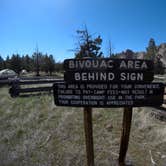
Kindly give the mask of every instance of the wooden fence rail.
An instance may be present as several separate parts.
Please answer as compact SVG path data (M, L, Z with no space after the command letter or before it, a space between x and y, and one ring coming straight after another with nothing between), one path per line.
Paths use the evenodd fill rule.
M53 88L52 84L56 82L63 82L63 80L61 79L42 79L38 80L36 79L34 80L18 80L10 81L11 89L10 87L9 92L12 98L13 97L26 96L30 96L29 93L32 95L40 95L42 91L42 94L46 92L52 93L53 92ZM155 108L160 112L152 111L151 115L158 119L165 121L166 121L166 107L162 106ZM27 85L29 86L34 84L39 84L46 85L48 86L38 87L21 87L21 85ZM166 104L166 99L164 99L163 104ZM164 94L165 96L166 94L166 90ZM47 85L50 84L50 86ZM165 86L166 88L166 85Z
M18 79L14 79L12 80L5 80L1 83L0 81L0 85L5 85L6 84L10 86L11 86L9 90L9 92L12 98L13 97L17 97L21 94L19 93L26 93L43 92L51 92L53 90L52 85L53 83L58 82L63 82L63 80L61 79L35 79L31 80L27 79L29 80L23 79L25 80ZM46 86L38 87L21 87L22 85L26 85L30 86L31 85L36 85L34 84L46 85L48 86ZM47 85L49 85L51 86L49 86Z
M22 88L14 87L12 86L9 90L9 92L12 98L13 97L17 97L21 94L19 93L25 93L40 92L52 92L53 89L52 86L43 87L39 87L27 88Z
M33 79L32 77L31 81L28 77L28 79L23 78L25 79L20 79L16 78L18 79L10 79L0 80L0 86L6 85L10 85L9 86L14 84L25 85L38 84L42 84L51 83L63 81L63 79L43 79L39 78L41 79L35 79L37 78Z
M6 81L2 82L5 83L3 84L8 83L8 85L11 85L11 87L9 91L9 93L10 93L12 97L16 97L19 96L20 93L37 92L47 91L51 91L52 89L52 84L56 82L64 82L64 80L62 79L47 79L31 80L21 80L15 79L17 80L11 80L13 81L9 80L8 82ZM34 84L48 84L46 85L50 84L50 86L40 87L35 87L21 88L21 85L32 85ZM163 104L166 104L166 100L164 100ZM164 94L165 96L166 94L166 90ZM1 86L1 81L0 84ZM166 88L166 83L165 86Z

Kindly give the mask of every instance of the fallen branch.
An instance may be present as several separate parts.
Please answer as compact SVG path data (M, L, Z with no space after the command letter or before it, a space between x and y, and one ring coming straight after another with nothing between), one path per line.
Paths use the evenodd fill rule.
M40 145L39 146L40 148L46 145L47 143L50 139L51 138L51 134L49 134L44 142Z
M152 164L155 165L157 165L152 156L151 150L149 150L150 155Z

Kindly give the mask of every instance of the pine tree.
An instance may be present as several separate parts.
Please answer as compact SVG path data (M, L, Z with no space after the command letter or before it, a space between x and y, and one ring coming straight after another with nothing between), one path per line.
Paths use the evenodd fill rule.
M25 64L25 68L29 73L29 71L33 71L34 67L32 58L30 58L28 54L25 56L25 62L26 66Z
M36 76L40 76L40 69L41 65L40 61L42 61L40 59L42 55L42 54L38 52L38 48L37 51L33 53L32 57L33 55L34 65L34 69L36 72Z
M19 54L15 54L17 55L13 54L10 60L10 63L11 67L10 68L16 72L17 74L21 74L20 73L22 69L21 59Z
M155 41L152 37L149 41L148 47L147 48L147 52L145 58L151 60L155 61L156 54L157 52L157 48L155 42Z
M78 39L79 47L76 49L75 58L92 57L93 58L102 57L103 53L100 51L101 47L102 41L101 37L99 36L95 38L92 37L92 35L90 35L86 27L85 28L84 30L77 30Z
M148 47L147 48L147 52L145 58L153 61L154 63L154 73L157 74L164 74L164 70L162 61L161 60L162 56L157 53L158 49L155 43L155 41L152 37L149 41Z
M5 63L5 68L10 69L11 69L11 64L9 54L6 58Z
M55 61L53 57L53 55L49 55L48 57L47 53L44 59L45 66L44 64L44 66L45 72L49 72L50 75L50 77L55 69Z
M4 61L2 57L0 55L0 70L4 69Z
M62 62L59 62L55 63L55 71L58 72L62 72L63 70L63 63Z
M158 54L155 59L154 66L154 70L155 74L164 74L164 67L162 61L161 62L162 55Z
M43 61L42 70L46 72L44 73L48 73L49 71L49 58L47 54L45 54L43 58Z
M128 59L132 59L134 56L134 52L132 50L128 49L127 49L124 54L125 54L126 58Z

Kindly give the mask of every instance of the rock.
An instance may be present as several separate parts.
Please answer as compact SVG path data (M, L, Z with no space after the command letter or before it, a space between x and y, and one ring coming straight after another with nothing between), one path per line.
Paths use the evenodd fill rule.
M93 116L95 116L93 117L97 119L97 120L101 118L102 117L102 113L99 112L95 112Z
M110 122L109 124L106 124L105 127L108 132L111 132L113 128L113 126Z

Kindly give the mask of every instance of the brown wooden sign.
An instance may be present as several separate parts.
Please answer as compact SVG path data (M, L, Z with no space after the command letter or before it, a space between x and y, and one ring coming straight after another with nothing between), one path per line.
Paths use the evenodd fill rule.
M132 107L155 106L160 106L163 102L163 96L164 88L163 84L159 83L143 83L131 84L133 83L127 84L105 84L107 83L99 84L94 84L90 83L82 84L84 83L79 84L57 83L55 84L54 85L54 94L55 104L61 106L65 106L86 107Z
M86 141L87 159L87 166L94 166L94 162L92 122L92 107L125 107L123 121L123 126L121 143L120 148L119 165L125 165L125 158L128 146L129 138L132 116L132 107L155 106L160 106L163 102L163 98L164 88L163 84L159 83L150 83L153 79L154 74L153 72L154 66L153 62L149 60L131 59L122 59L100 58L88 58L84 59L68 59L64 61L64 67L65 71L64 75L64 79L66 82L59 83L55 83L53 87L54 93L54 100L56 105L61 106L65 106L84 107L84 121Z

